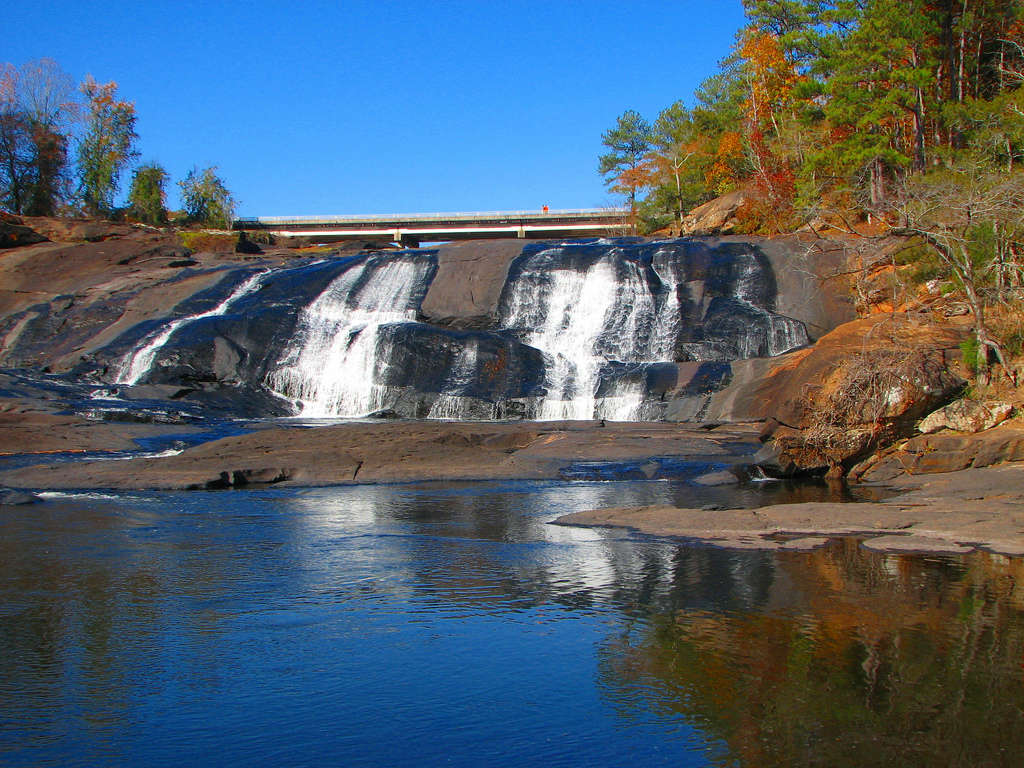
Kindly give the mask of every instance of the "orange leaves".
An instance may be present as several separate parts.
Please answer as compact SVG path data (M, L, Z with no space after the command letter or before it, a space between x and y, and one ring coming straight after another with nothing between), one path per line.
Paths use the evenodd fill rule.
M95 116L108 115L118 113L134 115L135 108L133 103L126 101L117 101L116 96L118 85L115 80L104 83L97 83L91 75L87 75L81 86L81 90L86 97L91 114Z
M16 100L17 92L17 70L9 63L0 64L0 109L4 110L12 108Z
M738 171L744 159L744 151L742 135L735 131L727 131L721 135L715 155L714 160L705 175L705 181L710 188L720 193L725 192L734 186L738 178Z
M750 28L744 36L740 50L741 55L748 65L749 95L744 107L748 120L754 129L770 123L777 129L776 111L788 103L794 87L801 78L787 58L776 36Z

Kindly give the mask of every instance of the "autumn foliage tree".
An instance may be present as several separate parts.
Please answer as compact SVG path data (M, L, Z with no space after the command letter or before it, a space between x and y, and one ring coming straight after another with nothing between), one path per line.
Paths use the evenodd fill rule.
M770 233L792 230L804 224L868 238L899 234L910 238L917 271L941 282L943 292L961 299L973 318L976 355L971 365L982 373L1005 349L990 317L1024 316L1024 42L1024 0L742 0L748 21L717 72L696 89L691 107L678 100L658 116L645 154L622 151L602 157L601 172L639 207L646 232L683 220L683 209L739 189L745 201L737 216L739 231ZM629 111L605 137L607 146L638 133L626 129L644 124L642 116ZM1024 355L1024 329L1016 344Z
M648 185L651 173L647 155L651 147L651 125L635 110L628 110L617 118L616 126L602 134L602 144L610 150L599 157L599 173L605 177L605 182L613 191L625 194L631 211L635 211L637 197L640 190Z
M86 210L95 215L108 215L112 212L121 174L137 153L134 148L136 115L134 104L117 99L117 83L111 82L100 84L88 75L81 88L86 100L86 131L79 145L78 152L82 197Z

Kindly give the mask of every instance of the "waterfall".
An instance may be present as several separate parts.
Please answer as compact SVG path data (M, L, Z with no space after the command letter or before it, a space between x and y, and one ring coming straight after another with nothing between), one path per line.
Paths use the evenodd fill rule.
M267 271L265 270L251 276L236 287L229 296L212 309L199 314L176 319L157 331L144 338L134 350L124 357L114 383L128 385L135 385L144 379L151 369L160 350L177 330L184 326L209 317L224 315L237 300L259 288Z
M652 260L652 268L662 284L664 297L656 315L650 338L646 359L667 361L674 359L676 346L682 322L682 309L678 295L679 287L686 279L685 272L678 260L658 257L672 256L673 252L671 248L659 248Z
M757 324L747 323L736 337L737 358L742 359L763 356L776 356L808 343L809 339L803 323L770 311L763 306L764 300L762 287L763 279L762 270L754 258L750 258L739 263L733 298L742 307L746 314L758 320Z
M429 419L457 419L464 418L466 411L466 399L476 379L479 368L479 343L475 340L468 340L449 371L443 386L442 391L432 405L427 417Z
M561 247L540 252L527 260L510 286L502 313L501 326L517 332L523 342L539 349L546 355L547 364L545 373L547 394L537 410L541 420L610 418L627 419L644 397L634 386L598 399L601 369L609 361L631 362L648 359L650 340L656 324L656 305L641 263L622 257L621 248L603 248L600 256L581 269L558 258L566 252Z
M389 388L379 383L381 370L388 364L386 350L381 350L380 329L384 324L414 322L426 281L433 266L429 260L397 256L370 257L351 267L338 277L299 315L295 340L265 381L271 390L297 402L301 415L309 417L360 416L388 407Z

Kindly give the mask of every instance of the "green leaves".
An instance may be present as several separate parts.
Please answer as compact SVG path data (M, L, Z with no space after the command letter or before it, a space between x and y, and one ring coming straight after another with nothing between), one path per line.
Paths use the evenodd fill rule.
M138 154L134 148L136 115L133 103L116 100L117 83L98 84L90 75L81 86L86 99L86 132L79 145L78 156L82 196L86 209L94 215L110 215L114 208L113 199L118 189L121 173Z
M161 225L167 222L167 213L165 205L165 185L170 177L164 168L153 162L139 167L134 171L129 196L131 214L141 222L153 225Z
M208 167L201 171L197 168L193 168L183 181L178 182L182 195L182 200L186 213L191 221L228 230L233 222L235 202L222 179L216 175L217 167Z
M599 157L599 173L605 177L605 183L615 191L621 191L627 193L631 208L635 207L637 190L643 186L644 176L641 167L651 146L652 132L650 124L635 110L628 110L617 118L616 126L602 134L602 144L611 151Z

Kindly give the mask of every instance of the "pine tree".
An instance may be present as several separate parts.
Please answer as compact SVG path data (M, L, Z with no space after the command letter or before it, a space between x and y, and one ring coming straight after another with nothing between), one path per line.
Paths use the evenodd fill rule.
M644 186L650 174L650 168L644 165L651 146L652 130L650 124L635 110L628 110L617 118L616 126L602 134L602 144L611 151L599 157L599 173L605 177L605 182L613 191L625 193L629 202L630 210L635 213L638 190Z

